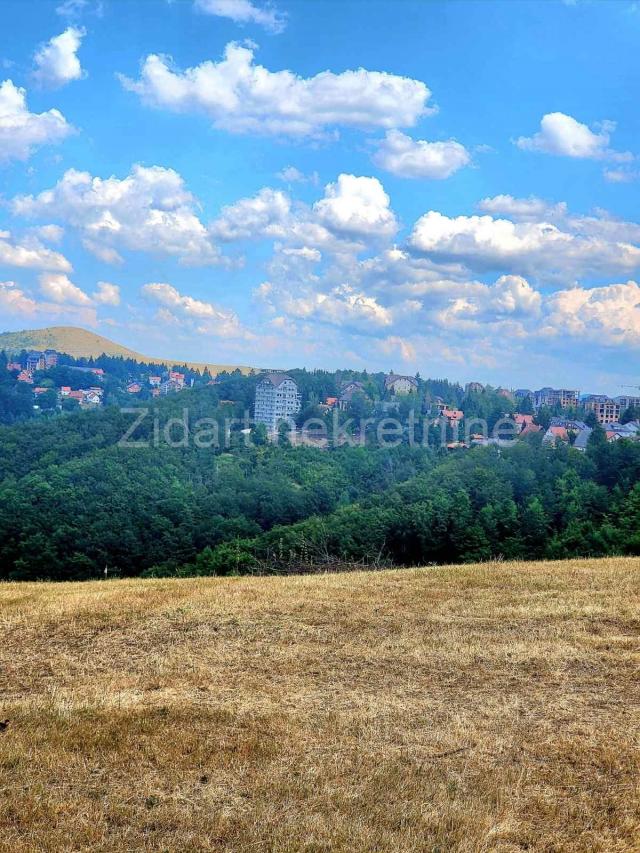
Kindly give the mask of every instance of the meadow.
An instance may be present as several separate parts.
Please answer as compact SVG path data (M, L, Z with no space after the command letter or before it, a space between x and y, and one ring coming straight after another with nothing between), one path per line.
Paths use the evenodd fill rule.
M9 722L0 733L0 851L262 851L364 853L563 851L615 853L640 850L640 558L527 563L513 562L313 576L112 580L81 583L5 583L0 585L0 718Z

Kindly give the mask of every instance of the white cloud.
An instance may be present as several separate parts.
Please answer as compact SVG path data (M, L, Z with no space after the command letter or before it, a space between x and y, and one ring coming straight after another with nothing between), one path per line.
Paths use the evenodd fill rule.
M610 134L615 128L615 123L608 121L602 122L599 127L599 132L592 131L588 126L561 112L556 112L544 115L540 124L540 131L530 138L521 137L516 140L516 144L520 149L574 158L593 159L608 159L622 162L632 160L634 156L627 152L622 153L609 150Z
M149 299L163 306L164 312L161 317L165 322L177 320L182 318L192 322L197 333L214 335L220 337L248 337L249 333L244 328L234 312L204 301L182 294L172 285L165 283L150 283L142 286L142 293Z
M489 216L462 216L451 218L431 210L417 221L410 238L410 243L414 249L433 257L458 261L475 270L482 271L497 269L525 274L567 277L582 275L606 275L613 271L630 271L640 267L640 248L629 243L568 233L547 222L529 222L515 223L506 219L495 219Z
M58 225L52 224L46 224L44 225L35 227L29 230L39 238L48 242L57 244L61 242L64 236L64 229Z
M616 169L605 169L603 173L605 180L611 183L630 183L640 179L640 171L627 168L618 168Z
M220 215L210 226L210 233L218 239L228 241L266 236L267 237L281 237L285 234L291 211L291 203L289 197L281 191L263 187L254 197L242 199L222 209Z
M390 200L379 180L372 177L359 177L348 174L340 174L336 183L329 183L325 189L325 197L314 204L313 211L319 222L333 232L338 234L356 238L365 237L387 237L392 235L399 229L396 219L390 208Z
M0 264L21 268L67 272L71 270L71 265L67 259L59 253L43 247L37 239L31 239L23 243L17 243L13 241L9 232L0 232Z
M73 129L59 111L54 109L38 114L30 113L27 107L25 90L15 86L11 80L6 80L0 84L0 164L13 159L24 160L28 158L34 149L42 145L59 143L72 133Z
M86 31L73 27L68 27L63 33L54 37L37 51L34 58L36 69L33 76L40 85L50 88L59 88L74 80L80 79L85 75L77 54Z
M629 281L623 284L614 284L589 289L577 288L560 291L549 296L546 301L547 322L541 333L556 336L563 336L567 335L598 344L627 345L637 349L640 345L640 285L634 281Z
M63 274L47 273L42 273L39 278L41 292L55 303L60 304L69 304L83 306L91 305L92 299L78 287L71 282L67 276Z
M173 69L168 58L152 54L145 59L138 82L120 76L122 84L151 104L178 112L200 111L208 115L216 127L239 133L285 134L295 136L317 136L330 127L344 126L389 128L414 125L419 118L431 111L426 106L431 94L425 84L420 81L383 72L373 72L363 69L335 74L326 70L310 78L302 78L287 70L273 72L253 62L254 52L251 46L230 43L226 47L223 59L218 62L206 61L183 72Z
M8 314L23 315L31 315L35 313L37 308L36 302L19 289L13 281L0 282L0 309Z
M249 0L195 0L195 8L202 12L213 15L228 18L240 24L254 23L273 33L280 33L286 28L286 15L270 5L260 6Z
M525 199L517 198L507 194L502 194L494 197L485 198L478 203L478 208L484 212L491 214L501 214L507 216L515 221L554 221L564 217L567 213L567 206L565 202L550 204L545 201L534 196L529 197Z
M201 265L219 263L221 258L197 212L197 201L187 189L181 176L172 169L136 165L125 179L94 177L87 173L69 169L54 187L35 196L18 196L12 202L14 214L30 217L43 217L60 219L78 229L87 248L107 263L121 261L119 250L123 249L175 256L184 264Z
M256 291L256 297L271 309L285 314L298 320L311 320L341 327L347 327L367 333L392 325L393 317L391 310L380 304L376 299L345 284L334 288L328 292L318 292L311 289L300 289L294 293L282 287L275 287L266 281Z
M307 175L294 166L287 166L275 175L279 178L279 179L287 183L310 183L317 187L319 181L319 177L317 171Z
M97 283L97 289L93 296L93 300L98 303L105 305L116 306L120 304L120 290L119 286L108 282L101 281Z
M430 142L423 140L415 140L397 130L388 130L384 139L379 143L378 148L372 159L377 166L400 177L409 178L444 179L449 177L461 168L469 164L471 160L469 153L464 146L453 140L442 142Z

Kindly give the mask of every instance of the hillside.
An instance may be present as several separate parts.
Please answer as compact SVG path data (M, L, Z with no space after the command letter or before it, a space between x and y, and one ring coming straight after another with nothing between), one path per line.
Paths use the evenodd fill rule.
M2 613L0 652L0 717L11 721L0 737L2 851L62 850L319 851L350 853L425 851L635 851L640 833L638 730L640 726L640 558L541 563L504 563L385 572L279 578L97 581L85 584L0 584Z
M251 368L246 366L217 364L202 362L186 362L178 356L174 359L166 357L160 358L143 355L93 332L77 327L58 326L41 329L0 333L0 351L15 352L24 349L53 349L77 357L97 357L103 354L132 359L139 362L170 365L186 363L190 368L202 371L206 365L211 373L218 373L224 370L232 371L238 369L243 373L249 373Z

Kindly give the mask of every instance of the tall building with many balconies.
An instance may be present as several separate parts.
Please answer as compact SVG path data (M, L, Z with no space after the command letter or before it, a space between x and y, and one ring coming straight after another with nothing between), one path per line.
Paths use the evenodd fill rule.
M255 422L264 424L270 432L275 432L282 421L291 422L301 408L301 396L294 380L286 374L280 373L271 373L264 376L257 384L255 398Z

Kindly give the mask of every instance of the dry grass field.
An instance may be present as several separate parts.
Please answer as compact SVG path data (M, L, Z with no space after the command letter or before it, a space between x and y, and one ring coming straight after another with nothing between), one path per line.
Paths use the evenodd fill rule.
M0 736L0 851L250 851L400 853L407 851L640 851L640 559L449 567L420 570L279 578L112 581L69 585L9 584L0 586L0 718L11 720Z

